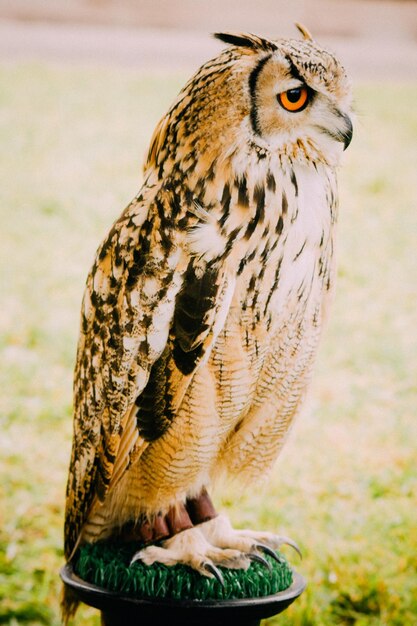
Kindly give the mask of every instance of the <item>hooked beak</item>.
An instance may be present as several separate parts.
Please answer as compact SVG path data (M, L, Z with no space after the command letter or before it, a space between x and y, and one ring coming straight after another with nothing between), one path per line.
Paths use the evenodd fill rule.
M326 127L322 125L315 127L321 132L336 141L344 143L344 151L350 145L353 133L353 129L352 122L349 116L338 109L334 109L334 115L335 115L333 128Z
M352 122L350 118L347 114L342 114L341 117L342 117L344 121L346 126L345 130L340 133L341 138L341 142L342 140L344 144L344 149L345 151L350 144L352 139L353 131L353 129Z

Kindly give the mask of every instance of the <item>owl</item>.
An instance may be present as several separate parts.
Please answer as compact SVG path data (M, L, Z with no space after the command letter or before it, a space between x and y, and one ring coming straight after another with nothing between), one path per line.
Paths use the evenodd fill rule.
M99 248L88 278L82 308L74 387L74 433L66 500L65 553L69 561L82 543L114 538L140 541L143 547L132 560L187 565L206 576L223 579L219 567L244 568L285 542L296 546L291 539L260 530L235 530L224 514L217 514L208 492L218 476L237 477L245 486L265 478L271 470L300 407L308 385L334 281L334 242L338 203L336 168L352 136L350 83L338 59L315 42L305 28L299 27L303 38L270 40L250 34L221 33L215 36L227 45L217 57L203 65L184 87L155 130L144 167L144 186L118 219Z

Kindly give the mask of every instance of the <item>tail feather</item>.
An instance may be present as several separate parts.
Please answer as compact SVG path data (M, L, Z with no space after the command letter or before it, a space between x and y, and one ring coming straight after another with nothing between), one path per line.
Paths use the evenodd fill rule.
M62 622L63 626L67 626L69 624L69 620L74 617L80 603L78 599L72 589L65 585L63 585L61 597L61 614Z

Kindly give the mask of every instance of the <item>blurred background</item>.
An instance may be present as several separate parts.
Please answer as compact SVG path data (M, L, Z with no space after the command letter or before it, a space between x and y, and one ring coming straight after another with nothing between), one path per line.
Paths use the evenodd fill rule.
M191 70L218 51L219 45L208 37L209 33L224 30L245 30L270 36L294 36L294 20L306 24L314 36L341 54L354 77L409 79L416 76L417 68L416 38L417 34L417 7L415 1L347 0L261 0L254 2L243 0L77 0L0 0L0 49L3 57L54 59L58 61L108 64L142 68L177 68Z
M0 0L0 163L2 178L0 189L1 236L0 257L0 624L59 624L59 568L63 562L62 531L65 486L72 430L71 385L83 285L97 246L141 184L141 164L154 127L193 70L222 48L209 34L219 30L245 30L269 36L298 36L293 22L304 23L318 41L338 53L354 81L356 120L354 138L340 173L339 276L331 320L325 334L309 399L266 488L236 496L221 488L216 499L237 525L281 531L297 540L304 552L303 563L288 555L310 582L306 593L278 619L267 624L296 625L412 626L417 622L416 423L417 340L416 289L417 185L417 5L415 1L337 0L210 0ZM94 610L83 608L74 623L95 626L100 622Z

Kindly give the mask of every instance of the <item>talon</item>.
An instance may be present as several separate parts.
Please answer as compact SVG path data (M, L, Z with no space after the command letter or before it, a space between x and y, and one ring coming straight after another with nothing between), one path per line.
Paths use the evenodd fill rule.
M282 558L271 548L265 544L257 543L255 547L256 547L256 549L261 551L270 556L276 561L281 564L284 562Z
M303 558L302 555L301 551L299 547L296 542L291 539L287 537L282 537L281 540L282 544L285 544L291 546L298 554L301 560Z
M141 553L139 552L137 552L132 558L129 564L129 567L133 565L134 563L138 561L142 561Z
M213 564L209 562L204 562L203 564L203 568L214 576L219 583L224 589L225 586L224 579L222 574L218 568Z
M272 568L270 564L265 558L260 555L256 553L250 553L246 556L252 561L258 562L267 568L269 572L272 572Z

